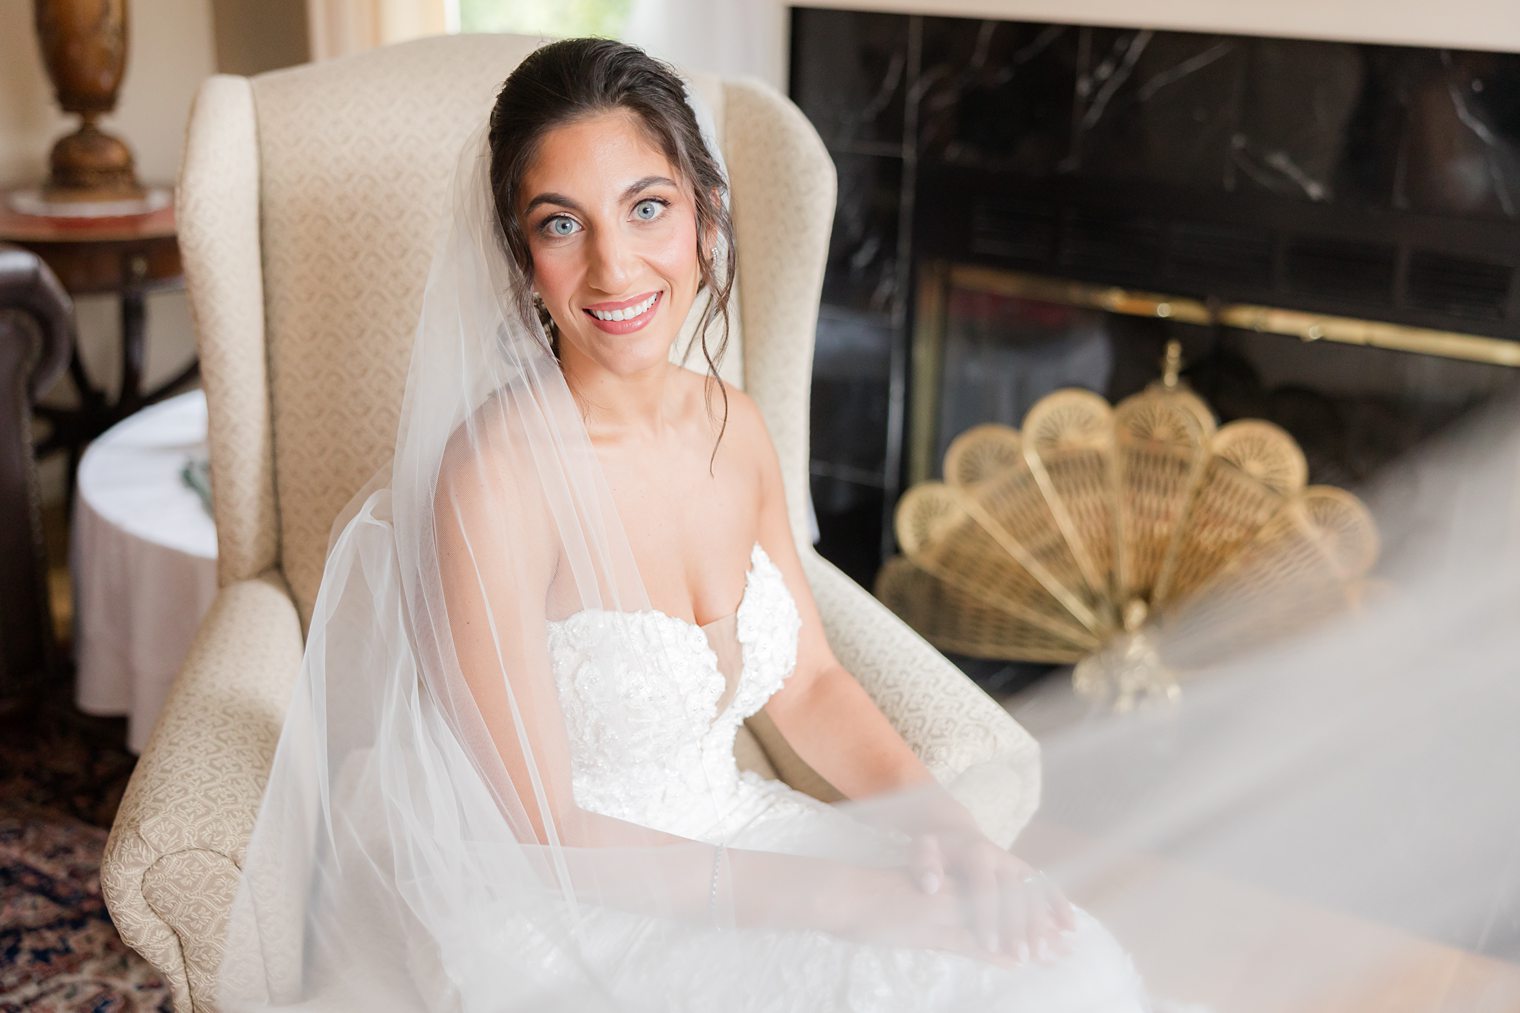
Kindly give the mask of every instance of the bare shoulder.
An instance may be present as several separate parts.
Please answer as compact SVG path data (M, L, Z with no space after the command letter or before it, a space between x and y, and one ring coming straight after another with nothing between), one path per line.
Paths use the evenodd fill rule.
M530 459L529 440L525 425L517 412L511 410L510 402L498 392L489 397L455 427L445 443L440 464L440 477L458 478L467 475L482 477L488 474L500 474Z
M511 530L524 537L515 538L516 556L530 560L538 572L546 569L554 557L555 531L526 425L505 399L493 395L452 431L441 453L434 492L434 507L441 532L449 532L464 540L477 539L496 530Z
M725 441L732 439L749 454L773 453L770 437L761 411L754 399L741 388L728 381L689 371L697 409L704 413L714 431L722 424ZM725 417L725 396L727 412Z

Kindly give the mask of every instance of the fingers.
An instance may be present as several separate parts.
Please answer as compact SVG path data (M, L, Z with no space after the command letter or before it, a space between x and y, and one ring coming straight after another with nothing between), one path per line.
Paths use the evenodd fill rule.
M898 927L905 934L904 943L975 957L1008 968L1016 966L1015 962L1001 954L989 951L972 925L967 906L968 895L964 889L945 888L936 895L920 898L921 917L911 918ZM965 887L964 878L957 874L955 880L957 887Z
M975 848L969 850L965 860L972 926L978 943L989 952L1014 955L1004 944L1001 922L1003 910L1006 906L999 883L997 859L993 849Z
M1058 949L1060 943L1058 931L1045 878L1041 875L1036 874L1026 879L1023 894L1029 916L1029 945L1036 959L1043 963L1052 963L1061 956Z
M922 894L932 894L932 905L950 920L936 929L946 941L951 934L968 943L986 959L1009 967L1033 960L1050 963L1068 956L1071 948L1066 934L1076 929L1075 911L1062 892L1049 879L990 841L931 834L913 840L908 867L910 878ZM952 943L944 948L962 949Z
M1028 881L1028 889L1032 902L1040 913L1036 930L1042 944L1035 944L1037 953L1047 953L1049 959L1060 959L1070 954L1069 934L1075 931L1076 925L1075 910L1058 886L1043 873L1035 873Z
M1053 963L1069 955L1072 950L1066 934L1075 929L1075 913L1068 900L1048 877L1016 859L1009 859L1000 865L999 874L1003 906L1000 912L1000 923L1003 936L1002 951L1021 963L1033 959L1043 963Z
M863 872L854 904L844 905L854 916L834 929L841 934L878 943L927 948L957 953L1010 969L1033 960L1054 960L1066 954L1057 930L1058 910L1051 902L1060 893L1047 887L1043 878L1030 879L1030 868L992 844L982 847L951 841L938 842L942 850L921 849L911 862L895 869ZM928 868L933 858L943 863L945 883L935 894L926 894L913 870ZM1043 957L1039 944L1043 938L1046 944Z
M911 874L916 885L926 894L933 895L938 893L945 881L945 865L943 853L939 840L935 835L928 834L916 838L913 842L909 862Z
M1069 900L1056 884L1047 878L1043 883L1050 900L1050 905L1055 917L1056 924L1063 933L1068 933L1076 931L1076 921L1075 910Z
M1002 952L1019 963L1026 962L1031 956L1029 910L1021 870L1005 864L999 870L1000 915L1002 930Z

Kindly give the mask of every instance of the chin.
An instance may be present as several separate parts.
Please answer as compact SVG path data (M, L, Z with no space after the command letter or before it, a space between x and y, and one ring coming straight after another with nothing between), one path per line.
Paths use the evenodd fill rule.
M668 362L672 345L677 338L677 334L659 335L641 333L637 335L630 335L614 341L598 341L595 347L594 358L608 371L619 376L633 376L641 374Z

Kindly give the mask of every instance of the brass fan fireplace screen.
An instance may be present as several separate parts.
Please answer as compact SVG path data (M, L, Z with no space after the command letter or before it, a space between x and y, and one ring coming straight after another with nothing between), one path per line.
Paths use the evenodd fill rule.
M1177 345L1171 344L1166 378L1113 407L1096 393L1074 389L1056 391L1032 406L1020 430L996 424L975 426L952 441L944 462L944 481L923 481L908 491L896 507L896 534L904 555L890 558L877 577L876 595L938 647L977 657L1079 664L1073 678L1079 692L1126 709L1147 696L1176 697L1178 672L1207 659L1219 645L1254 641L1302 624L1351 603L1378 553L1371 515L1354 496L1338 488L1308 485L1305 457L1289 434L1267 421L1250 419L1219 426L1207 405L1176 378ZM1184 645L1162 658L1157 643Z

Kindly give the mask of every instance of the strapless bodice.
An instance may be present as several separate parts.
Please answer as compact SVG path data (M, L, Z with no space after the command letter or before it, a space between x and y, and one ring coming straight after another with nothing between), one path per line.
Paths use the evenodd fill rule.
M739 649L711 643L704 628L653 609L630 612L586 610L549 624L550 655L568 731L575 800L584 808L689 838L751 851L807 854L824 841L832 858L857 854L870 861L906 861L905 836L859 821L854 814L737 767L732 751L738 726L780 689L796 665L799 614L779 571L757 543L734 624L723 624ZM683 994L667 1003L671 1010L743 1009L761 1011L825 1008L856 1013L901 1013L908 1010L1037 1010L1041 1013L1145 1013L1141 987L1130 959L1091 917L1080 911L1073 956L1055 967L1010 970L941 951L859 945L828 933L746 930L744 959L712 971L711 938L672 920L625 922L623 913L609 910L577 931L605 948L598 966L615 966L628 975L622 995L663 995L669 983L661 969L682 968ZM504 934L486 953L520 951L526 944ZM724 669L738 679L727 702ZM753 972L742 988L732 978Z
M588 609L548 623L548 651L566 722L576 803L587 809L686 836L709 838L758 801L754 788L762 779L739 772L732 751L740 723L760 710L795 668L800 617L779 570L757 541L752 549L740 604L731 624L711 623L736 640L732 666L720 665L721 642L715 646L704 628L652 608L630 612Z

